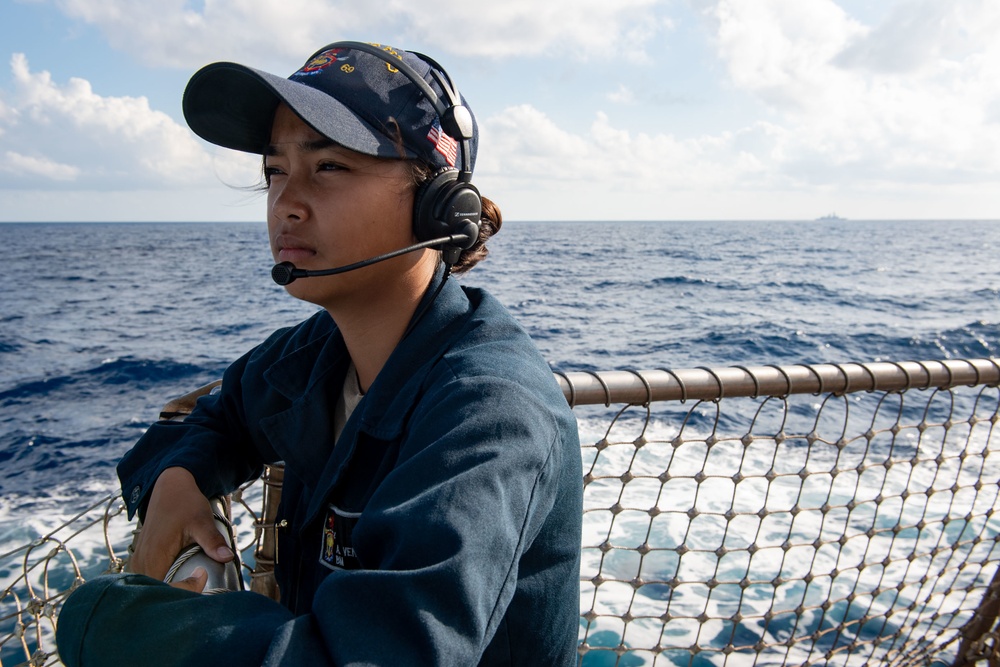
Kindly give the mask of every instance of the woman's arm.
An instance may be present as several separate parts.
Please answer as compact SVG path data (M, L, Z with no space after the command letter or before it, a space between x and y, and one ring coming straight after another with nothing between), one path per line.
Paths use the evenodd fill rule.
M162 421L153 425L119 463L118 470L125 499L131 515L139 513L143 521L127 570L162 580L176 557L184 548L196 543L211 557L220 562L230 562L234 556L215 526L208 497L229 492L246 480L260 473L261 455L251 444L240 397L243 373L246 363L246 357L233 364L225 373L222 390L216 394L202 397L185 421Z

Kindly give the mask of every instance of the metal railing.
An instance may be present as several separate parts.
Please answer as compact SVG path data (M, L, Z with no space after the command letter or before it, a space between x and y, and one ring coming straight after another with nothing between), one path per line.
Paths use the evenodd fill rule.
M584 441L585 489L580 663L628 665L648 664L915 665L942 661L961 665L996 659L1000 517L994 516L1000 482L1000 435L997 431L1000 367L994 359L574 373L559 375L567 399L576 406L604 405L616 412ZM582 429L589 418L578 412Z
M556 374L569 403L575 407L584 445L584 538L582 544L580 658L581 665L929 664L933 661L967 664L999 659L996 616L1000 603L1000 517L994 516L1000 485L1000 435L998 431L1000 364L994 359L713 368ZM108 496L45 535L0 556L0 570L8 573L0 603L0 664L57 665L52 637L60 604L88 572L119 571L131 531L118 502ZM260 483L235 495L245 508L235 518L244 554L253 554L264 532ZM184 402L169 405L172 412L184 412Z
M581 372L555 374L571 406L583 405L640 404L664 401L713 400L733 397L784 396L795 394L840 394L864 391L894 392L912 389L945 388L996 384L1000 379L1000 362L993 359L884 362L778 366L707 368L675 370L663 369L639 371Z

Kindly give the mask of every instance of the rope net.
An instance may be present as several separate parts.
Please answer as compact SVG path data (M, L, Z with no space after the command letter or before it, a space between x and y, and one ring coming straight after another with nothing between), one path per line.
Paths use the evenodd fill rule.
M999 664L1000 634L996 621L1000 603L1000 517L994 516L1000 485L1000 365L991 360L935 362L569 374L559 378L579 420L585 473L579 664L583 665L867 665ZM121 569L131 531L118 500L108 496L51 532L0 556L0 665L58 665L53 636L59 605L84 578ZM260 483L234 494L235 524L249 580L257 549L271 526L261 509Z

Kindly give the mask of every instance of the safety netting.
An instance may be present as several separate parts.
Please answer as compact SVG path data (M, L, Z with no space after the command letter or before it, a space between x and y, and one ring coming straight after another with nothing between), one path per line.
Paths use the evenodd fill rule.
M1000 517L994 517L1000 486L1000 363L989 359L557 374L577 417L583 443L584 491L579 658L581 665L869 665L995 664L1000 658L996 618L1000 605ZM53 638L60 603L84 578L121 569L132 532L119 501L109 495L43 534L0 555L0 665L58 665ZM234 519L249 580L270 564L264 545L271 527L262 499L281 477L269 470L268 485L257 484L236 494Z

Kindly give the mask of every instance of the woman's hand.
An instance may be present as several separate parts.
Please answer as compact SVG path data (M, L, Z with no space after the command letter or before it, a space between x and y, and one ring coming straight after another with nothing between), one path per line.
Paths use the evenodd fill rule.
M212 509L190 472L180 467L172 467L163 471L156 481L148 504L144 521L128 566L130 571L163 580L172 564L182 549L196 542L212 559L222 563L228 562L235 557L225 539L215 526ZM192 577L175 583L176 587L201 592L208 577L204 570L197 570Z

